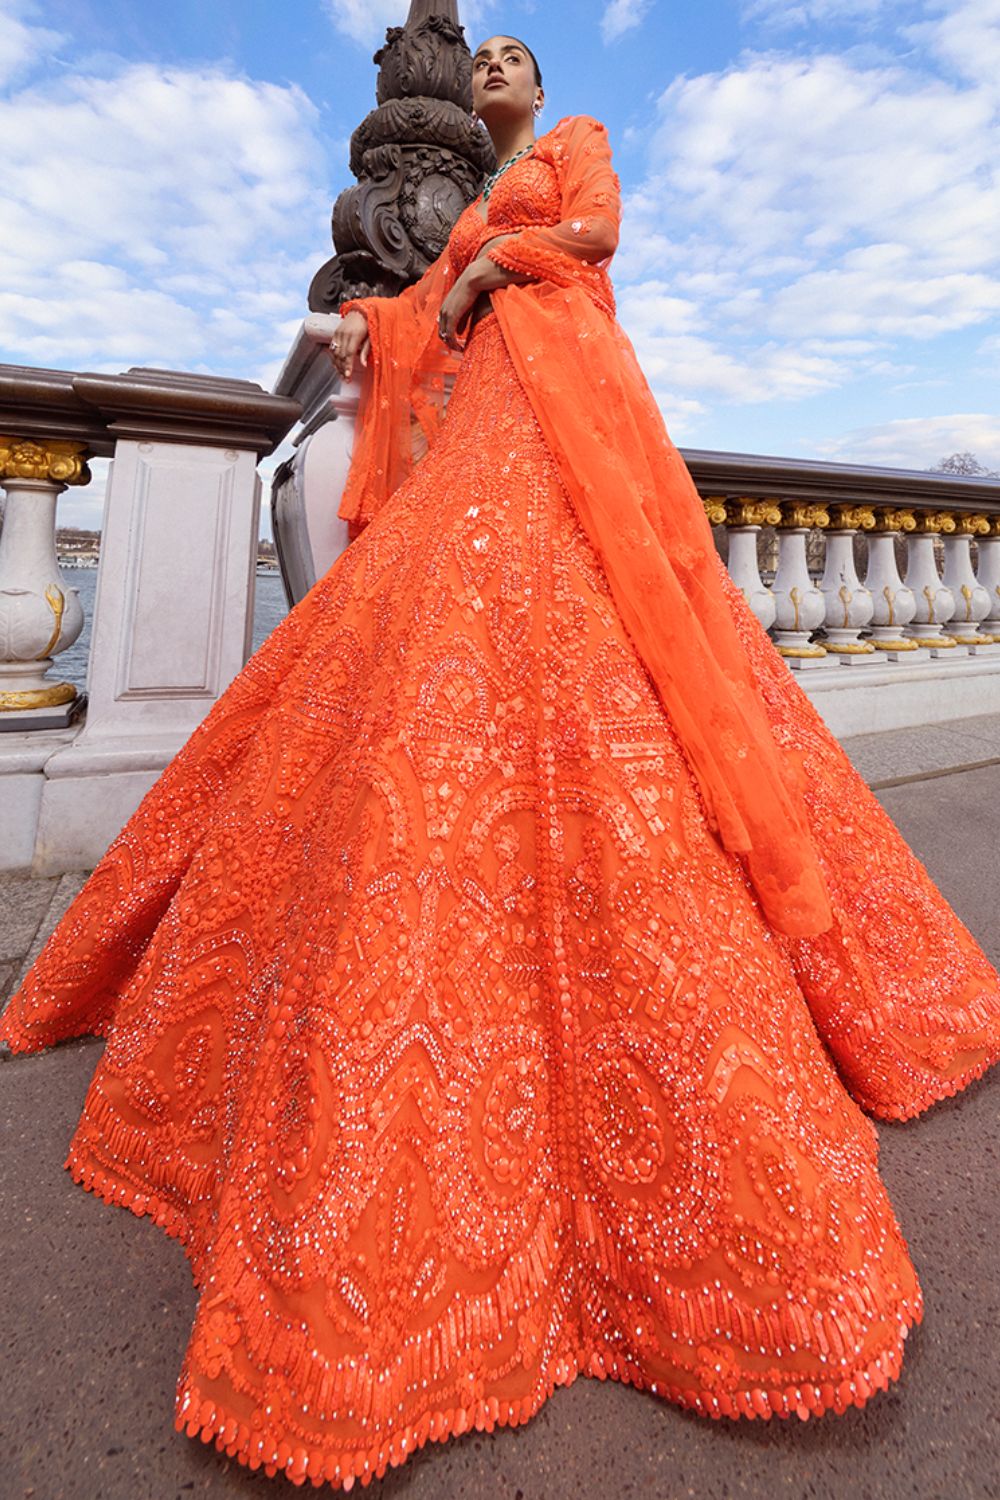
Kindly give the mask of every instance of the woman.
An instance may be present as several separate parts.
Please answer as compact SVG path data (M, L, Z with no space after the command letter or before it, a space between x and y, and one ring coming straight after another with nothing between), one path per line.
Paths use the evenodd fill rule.
M332 351L345 376L359 359L372 378L342 510L356 539L235 678L109 848L15 994L0 1033L19 1052L89 1031L108 1038L67 1162L84 1186L155 1220L186 1245L202 1293L178 1388L177 1424L255 1468L350 1489L451 1433L522 1423L580 1373L627 1381L708 1417L803 1417L860 1406L899 1375L905 1335L922 1316L921 1287L877 1169L878 1134L866 1114L903 1120L964 1087L1000 1056L1000 979L829 734L718 561L703 510L616 320L607 264L618 237L618 189L603 127L583 115L534 137L542 76L524 44L498 35L474 54L473 98L502 165L456 224L445 254L399 299L349 302ZM412 414L431 442L415 463ZM458 370L443 421L445 377Z

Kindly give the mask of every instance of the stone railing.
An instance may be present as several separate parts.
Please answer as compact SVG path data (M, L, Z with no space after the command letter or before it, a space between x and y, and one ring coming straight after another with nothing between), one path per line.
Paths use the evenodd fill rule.
M29 869L37 875L86 868L96 859L250 654L261 493L257 467L302 413L300 404L248 382L138 368L121 375L92 375L0 365L0 486L6 491L0 560L0 869ZM85 695L55 677L54 662L80 635L84 620L76 593L60 571L55 546L56 501L68 485L87 484L91 457L113 458L104 504L99 569Z
M1000 480L938 473L806 462L684 449L684 457L703 496L709 521L726 532L729 569L791 667L800 668L831 656L852 666L922 650L934 657L963 645L969 653L1000 644ZM764 528L772 528L775 561L769 586L761 577ZM810 568L806 541L811 537L822 541L822 570ZM863 552L864 578L858 573L858 551Z
M781 653L838 734L940 721L1000 709L1000 480L938 473L683 450L731 573Z

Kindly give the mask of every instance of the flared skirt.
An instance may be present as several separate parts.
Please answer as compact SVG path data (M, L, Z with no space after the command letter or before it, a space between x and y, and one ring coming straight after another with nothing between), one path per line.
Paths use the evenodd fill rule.
M254 1467L350 1489L449 1434L523 1422L578 1373L627 1381L707 1417L808 1416L863 1403L899 1374L905 1335L923 1313L918 1278L878 1171L875 1117L904 1120L966 1085L1000 1055L1000 978L850 763L719 563L719 572L777 737L807 752L809 818L835 908L834 928L815 939L788 939L767 926L739 858L719 847L674 731L620 617L491 315L476 327L437 440L411 477L250 659L140 803L63 917L11 1001L0 1034L19 1052L89 1032L107 1037L67 1161L83 1185L154 1220L186 1245L201 1295L178 1386L176 1423Z

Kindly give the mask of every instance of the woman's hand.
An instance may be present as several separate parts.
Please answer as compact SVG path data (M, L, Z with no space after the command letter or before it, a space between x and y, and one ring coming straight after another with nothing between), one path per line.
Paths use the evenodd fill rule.
M332 360L342 378L349 380L352 374L355 358L359 358L363 367L367 365L371 349L367 320L361 311L353 309L344 316L334 334L329 348Z
M442 302L438 316L438 336L450 348L459 352L463 347L457 336L457 329L475 302L481 289L475 282L475 278L472 273L477 262L473 261L461 274Z
M534 278L512 272L490 260L486 252L491 245L516 236L510 234L492 236L484 245L479 254L460 275L440 306L438 321L438 335L452 350L461 351L463 347L457 336L457 330L481 293L498 289L514 283L522 284Z

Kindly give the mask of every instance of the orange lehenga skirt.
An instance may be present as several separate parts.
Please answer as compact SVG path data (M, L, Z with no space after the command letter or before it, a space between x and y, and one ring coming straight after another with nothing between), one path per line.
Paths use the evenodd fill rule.
M491 313L476 326L440 434L425 460L249 661L149 791L72 903L10 1003L0 1034L19 1052L88 1032L107 1038L67 1160L82 1185L155 1221L184 1244L202 1293L178 1385L176 1424L255 1468L347 1488L381 1475L431 1439L526 1422L554 1390L582 1374L625 1381L708 1417L801 1417L863 1404L899 1374L907 1330L922 1317L921 1287L877 1167L875 1117L904 1120L966 1085L1000 1056L1000 978L851 765L718 563L777 738L808 752L810 820L834 903L835 927L816 939L785 938L767 926L740 864L709 832L697 788L572 508Z

